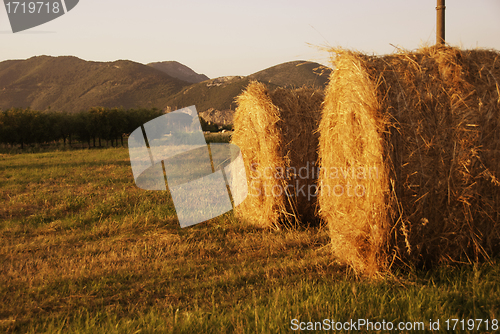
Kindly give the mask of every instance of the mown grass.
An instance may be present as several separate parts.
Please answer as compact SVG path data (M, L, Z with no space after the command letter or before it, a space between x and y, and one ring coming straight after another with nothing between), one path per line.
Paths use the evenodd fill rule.
M323 228L280 230L261 229L234 218L231 212L205 223L183 229L178 228L174 207L168 192L143 191L134 185L126 148L9 155L0 156L0 318L0 332L31 333L279 333L291 332L291 319L306 321L365 319L372 321L416 322L440 319L441 332L445 332L444 321L452 318L467 319L497 319L500 315L500 265L498 261L478 266L441 267L427 272L414 271L376 281L360 280L334 260L329 252L327 231Z

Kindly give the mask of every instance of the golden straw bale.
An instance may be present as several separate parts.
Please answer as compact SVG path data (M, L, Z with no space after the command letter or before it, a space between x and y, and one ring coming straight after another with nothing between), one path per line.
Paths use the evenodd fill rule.
M499 250L500 190L497 179L500 175L499 143L500 60L498 52L478 50L464 51L448 47L427 47L414 52L406 52L385 56L370 56L340 49L332 49L335 68L326 91L320 128L319 155L321 170L318 182L320 190L319 196L320 216L328 224L334 253L358 272L372 275L390 268L394 263L412 266L465 261L470 262L487 258Z
M287 224L312 223L316 220L315 215L317 190L316 183L318 169L316 166L317 158L318 136L317 132L323 95L321 91L308 88L291 89L279 88L271 92L264 84L253 81L237 99L238 106L235 112L232 142L241 148L246 169L249 195L236 209L237 215L258 225L266 227L272 226L276 227L283 222Z

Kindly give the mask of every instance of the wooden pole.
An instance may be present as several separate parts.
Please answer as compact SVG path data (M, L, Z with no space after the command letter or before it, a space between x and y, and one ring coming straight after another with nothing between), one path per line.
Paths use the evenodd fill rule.
M436 38L436 44L445 45L445 8L446 8L445 4L445 0L437 0L437 8L436 6L437 13L437 17Z

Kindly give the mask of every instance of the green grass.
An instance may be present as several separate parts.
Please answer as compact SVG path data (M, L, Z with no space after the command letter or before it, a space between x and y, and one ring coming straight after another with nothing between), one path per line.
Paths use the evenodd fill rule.
M337 263L330 253L328 234L324 228L281 230L261 229L234 218L231 212L205 223L183 229L179 228L169 193L140 190L134 184L126 148L7 155L0 155L0 322L0 332L33 333L291 333L291 320L309 321L367 319L373 322L384 321L424 322L428 326L429 319L440 320L441 332L445 332L445 319L490 319L500 318L500 262L474 266L441 267L428 272L406 273L376 281L355 278L351 272Z

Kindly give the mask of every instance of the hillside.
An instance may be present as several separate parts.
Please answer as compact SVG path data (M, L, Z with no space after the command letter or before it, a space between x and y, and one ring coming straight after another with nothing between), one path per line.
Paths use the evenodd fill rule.
M149 108L156 107L162 110L168 106L174 109L195 105L200 113L208 110L223 111L236 109L235 99L253 79L269 84L271 89L280 86L292 87L311 86L323 88L327 82L330 70L326 70L320 75L320 64L302 61L288 62L274 66L245 77L237 76L212 79L192 84L172 76L177 75L187 80L197 80L207 77L196 73L187 67L177 62L163 62L146 65L126 60L119 60L112 62L99 62L87 61L71 56L56 57L38 56L23 60L11 60L0 62L0 109L6 110L13 107L30 108L37 110L44 110L48 109L75 112L96 106L134 108ZM171 75L166 74L169 70Z
M325 67L317 63L305 61L292 61L277 65L255 73L249 76L252 79L273 84L278 86L287 87L300 87L304 85L313 87L324 88L327 84L331 69Z
M0 63L0 109L8 109L12 107L28 107L39 110L51 109L72 112L88 109L94 106L131 108L136 107L165 107L164 100L176 93L189 84L148 66L126 60L120 60L112 62L92 62L69 56L59 57L39 56L24 60L6 61Z
M166 101L167 104L174 109L176 109L192 105L196 105L198 111L201 112L213 108L217 110L235 109L236 105L234 101L235 97L240 94L251 81L250 77L239 77L223 77L209 80L185 87L179 92Z
M197 73L190 68L176 61L165 61L163 62L157 62L146 64L173 77L190 83L196 83L210 79L206 75Z
M200 112L213 108L217 110L236 109L235 97L239 95L252 80L256 80L269 84L271 89L279 86L288 87L292 87L311 86L319 88L324 88L328 80L331 69L323 69L323 73L321 73L321 64L302 61L293 61L274 66L245 77L223 77L209 80L185 87L179 92L167 100L167 104L175 109L184 107L195 104Z

